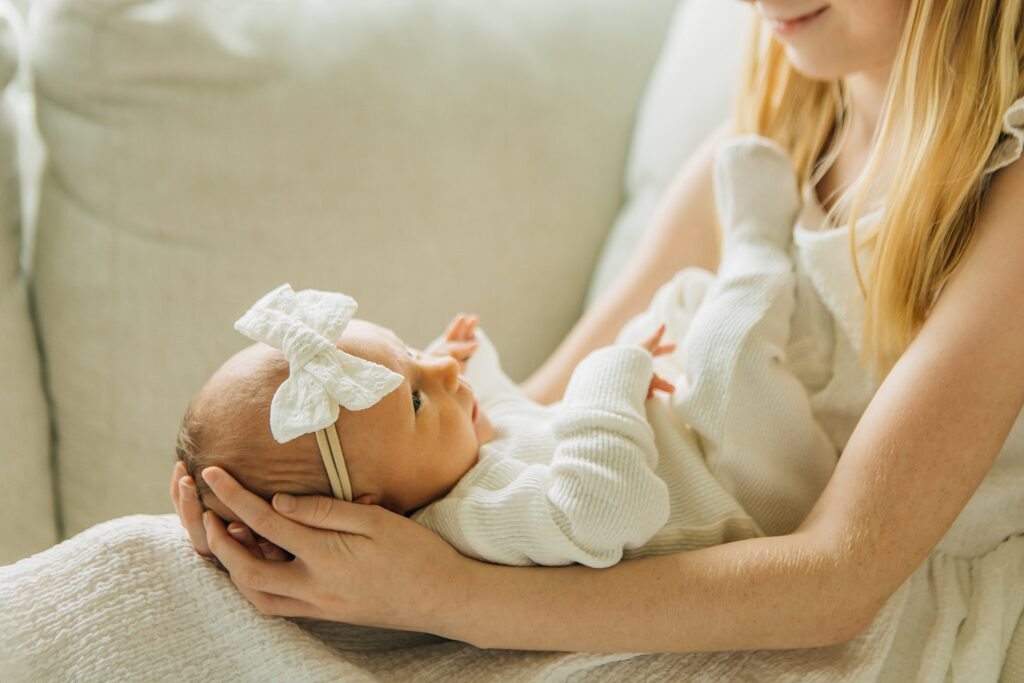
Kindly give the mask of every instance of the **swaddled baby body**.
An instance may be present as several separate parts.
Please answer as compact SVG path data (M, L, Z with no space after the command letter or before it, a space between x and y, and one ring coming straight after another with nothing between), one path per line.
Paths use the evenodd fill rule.
M612 346L595 351L576 367L563 401L547 408L528 401L502 372L493 346L465 320L454 325L438 354L413 351L385 328L351 318L355 303L342 296L280 288L257 303L235 327L261 342L230 358L196 397L183 423L178 452L194 477L204 466L219 464L259 495L317 493L391 508L435 530L463 554L496 563L608 566L624 558L666 553L793 529L806 514L835 464L835 451L811 416L806 393L781 365L793 309L793 271L787 248L799 200L789 162L777 147L762 140L742 139L725 146L716 164L716 188L725 239L720 274L696 302L684 339L687 390L671 400L651 396L660 334L639 345ZM203 503L228 519L228 511L202 489ZM474 349L462 376L458 360ZM709 278L708 273L683 271L681 277ZM757 438L733 438L735 430L745 430Z

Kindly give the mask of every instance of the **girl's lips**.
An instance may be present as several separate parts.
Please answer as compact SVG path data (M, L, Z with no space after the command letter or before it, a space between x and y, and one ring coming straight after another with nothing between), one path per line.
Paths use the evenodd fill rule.
M828 4L814 11L800 16L787 19L783 19L767 17L774 31L781 34L786 34L794 32L805 26L822 15L829 9Z
M478 405L476 401L474 400L472 411L472 415L471 418L473 422L476 422L478 413Z

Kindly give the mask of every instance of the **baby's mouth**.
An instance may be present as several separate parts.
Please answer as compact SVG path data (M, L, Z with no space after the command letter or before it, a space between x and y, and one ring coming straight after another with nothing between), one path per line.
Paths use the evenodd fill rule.
M475 423L477 419L478 413L478 403L474 400L472 411L471 420Z

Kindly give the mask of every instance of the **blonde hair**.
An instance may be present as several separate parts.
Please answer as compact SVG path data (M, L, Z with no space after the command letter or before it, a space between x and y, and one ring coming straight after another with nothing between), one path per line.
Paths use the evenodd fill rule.
M1022 94L1024 65L1023 0L910 0L906 22L869 156L858 180L839 196L831 218L851 224L851 254L866 301L863 359L884 375L915 337L941 288L959 264L972 240L985 186L984 167L1001 134L1003 112ZM841 82L815 81L799 73L762 22L757 20L743 94L738 100L737 123L740 132L769 136L789 150L802 181L810 182L819 163L836 149L848 121L848 108ZM858 237L856 223L870 201L885 206L881 219ZM869 281L866 286L856 256L857 243L871 243L875 250Z

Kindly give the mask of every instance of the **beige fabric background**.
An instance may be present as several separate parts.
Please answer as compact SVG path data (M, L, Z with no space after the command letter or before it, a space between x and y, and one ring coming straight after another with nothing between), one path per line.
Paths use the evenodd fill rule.
M667 187L691 154L710 133L730 117L736 79L746 48L751 10L745 3L719 0L688 0L679 7L673 19L668 37L643 98L631 146L627 170L628 200L617 219L595 270L587 298L589 303L607 287L623 267L648 226ZM715 54L712 63L707 54Z
M191 394L225 357L245 344L230 324L258 296L280 283L345 291L359 300L362 316L391 326L414 345L427 341L459 310L477 311L515 377L522 377L544 358L578 316L595 259L623 198L623 172L635 111L671 12L674 0L497 0L493 2L376 0L235 2L200 0L34 0L29 18L39 127L51 157L41 188L36 261L37 302L55 408L59 483L68 535L118 514L168 510L166 487L177 424Z
M0 161L0 432L3 436L0 448L0 566L43 549L57 541L53 507L47 412L42 385L38 352L27 305L25 279L19 263L21 225L17 153L17 131L20 124L17 85L15 81L18 65L18 45L22 37L20 17L14 7L5 2L0 4Z

